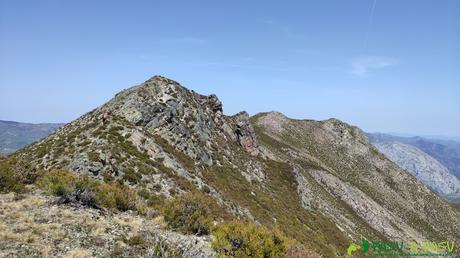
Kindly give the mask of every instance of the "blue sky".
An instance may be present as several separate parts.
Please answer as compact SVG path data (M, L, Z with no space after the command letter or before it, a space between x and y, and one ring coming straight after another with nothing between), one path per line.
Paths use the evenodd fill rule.
M455 136L460 136L460 0L430 0L242 1L47 1L0 0L0 119L33 122L68 122L108 100L120 90L140 83L157 74L175 79L187 87L204 94L216 93L224 104L224 113L231 114L244 110L252 114L264 111L276 110L294 118L324 119L335 117L370 131Z

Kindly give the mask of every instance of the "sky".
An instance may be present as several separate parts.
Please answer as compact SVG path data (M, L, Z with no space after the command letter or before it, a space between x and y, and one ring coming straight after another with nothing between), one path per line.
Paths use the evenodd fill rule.
M27 122L69 122L112 98L120 90L139 84L155 75L162 75L175 80L188 88L203 94L215 93L223 103L224 113L229 115L245 110L251 114L275 110L293 118L322 120L334 117L370 132L387 132L419 135L460 136L460 0L368 0L240 1L164 1L40 0L0 0L0 119Z

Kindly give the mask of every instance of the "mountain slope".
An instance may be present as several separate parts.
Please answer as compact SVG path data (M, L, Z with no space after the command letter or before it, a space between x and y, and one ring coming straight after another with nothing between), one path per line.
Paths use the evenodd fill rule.
M253 118L260 140L269 145L271 150L279 157L289 160L298 166L303 180L307 186L303 191L306 200L310 200L311 206L322 211L339 223L341 227L348 228L351 235L361 231L367 232L362 227L358 227L360 221L387 237L391 239L416 239L425 238L434 239L450 236L458 238L459 221L458 216L449 206L413 177L387 159L368 143L367 138L361 130L334 119L323 121L297 120L289 119L278 113L264 113ZM340 205L334 203L308 188L318 184L331 195L341 200L346 205L341 209ZM360 219L355 221L342 217L343 213L348 216L347 207ZM434 218L444 222L436 223Z
M369 239L433 240L449 238L455 240L460 240L460 217L458 212L448 205L413 177L402 170L375 149L360 130L337 120L315 121L289 119L278 113L263 113L250 118L244 111L233 116L223 116L221 103L215 95L203 96L183 87L176 82L157 75L142 84L121 92L107 103L58 130L46 138L16 153L14 157L22 157L41 169L63 168L106 181L118 181L131 187L169 197L200 189L216 199L221 206L236 217L277 228L326 257L343 255L351 241L358 241L363 237Z
M397 164L402 168L406 170L432 189L442 197L460 197L460 181L454 176L441 164L436 160L424 152L413 146L397 142L376 142L374 145L391 160Z
M40 124L22 123L10 121L4 121L0 120L0 153L6 154L11 153L44 137L45 137L63 125L64 124L58 124L44 123Z
M445 140L430 139L419 137L400 137L386 134L378 133L368 134L369 139L372 143L377 142L398 142L414 146L415 147L426 153L438 161L448 169L450 173L454 175L460 180L460 143L456 142L457 141Z

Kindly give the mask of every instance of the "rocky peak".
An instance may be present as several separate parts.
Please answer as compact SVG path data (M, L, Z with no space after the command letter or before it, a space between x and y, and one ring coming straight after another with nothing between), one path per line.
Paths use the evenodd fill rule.
M255 116L260 118L257 119L257 124L265 128L271 132L273 133L277 133L277 134L282 132L284 127L289 121L289 120L285 115L280 112L275 111L271 111L273 112L262 113Z
M196 166L211 166L219 163L219 159L232 160L231 156L236 154L236 148L240 148L255 156L259 154L259 145L247 113L242 112L232 116L225 116L222 112L222 103L215 94L207 96L199 94L182 86L176 81L160 76L154 76L141 84L122 91L104 105L81 117L47 139L52 142L57 142L64 138L71 142L75 141L75 146L69 145L64 157L61 153L47 154L44 167L55 166L56 160L69 160L67 166L73 170L100 176L102 171L124 171L117 163L129 163L124 159L129 159L130 154L118 155L113 150L109 153L100 149L116 150L114 144L125 146L124 142L114 143L115 139L127 138L134 146L138 150L148 153L151 159L161 159L175 169L181 166L167 159L164 153L166 144L167 149L175 155L184 155L183 159L191 159L187 162L195 166L181 169L186 170L196 169ZM96 155L86 155L91 147ZM126 164L126 168L132 165Z
M116 115L122 117L134 125L144 127L152 132L160 135L171 144L194 159L202 161L208 165L212 164L212 147L216 142L216 138L238 138L236 124L226 125L233 122L222 114L222 103L215 94L204 96L182 86L177 82L161 76L155 76L140 85L126 90L118 94L108 103L100 108L100 110L109 110ZM254 153L255 138L251 141L250 153ZM247 124L243 131L248 130L251 124ZM224 131L223 127L236 128ZM221 135L225 132L232 135ZM245 134L243 139L248 139Z

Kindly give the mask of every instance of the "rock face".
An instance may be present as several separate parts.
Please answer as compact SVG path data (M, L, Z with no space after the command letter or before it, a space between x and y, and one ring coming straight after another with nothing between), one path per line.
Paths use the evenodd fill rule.
M377 142L373 144L379 149L380 153L381 152L391 160L404 169L413 175L422 182L428 186L442 197L451 196L460 196L460 182L456 177L449 173L448 169L436 160L424 152L412 146L396 142Z
M247 151L252 155L257 156L259 153L259 147L255 133L253 128L249 121L249 117L248 113L243 111L239 113L234 117L236 121L236 131L235 131L239 144Z
M275 226L325 257L343 255L351 241L358 241L363 237L367 239L429 240L438 239L460 240L460 214L412 176L401 169L374 148L361 130L335 119L320 121L290 119L278 112L264 113L251 117L245 112L230 116L223 115L222 104L215 95L203 96L185 88L175 81L160 76L156 76L141 84L118 93L112 100L60 129L48 137L16 153L37 167L49 169L64 168L102 180L115 179L133 188L140 188L167 197L201 189L217 200L222 207L237 217L269 226Z
M231 138L235 139L238 135L240 123L236 125L222 115L222 104L215 95L205 96L200 95L186 89L177 83L164 77L156 76L147 81L142 85L130 89L120 93L112 100L97 111L105 110L125 119L131 124L142 127L156 133L168 141L169 144L184 152L194 160L210 165L213 163L213 153L212 149L213 145L216 141L213 137ZM230 131L224 132L219 129L224 126L231 127Z

